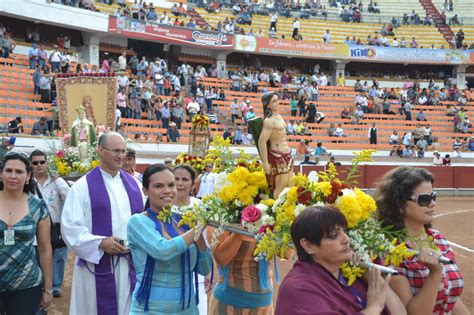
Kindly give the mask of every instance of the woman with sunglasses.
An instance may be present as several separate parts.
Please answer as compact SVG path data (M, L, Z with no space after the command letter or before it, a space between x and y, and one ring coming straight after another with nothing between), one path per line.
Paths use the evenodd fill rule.
M5 155L1 169L0 196L0 314L34 314L40 305L44 310L49 307L53 299L52 284L52 251L50 241L50 227L49 212L44 201L34 196L35 184L32 178L32 167L27 154L12 151ZM36 257L36 253L33 243L36 236L39 261Z
M435 216L436 194L433 190L434 176L423 168L399 167L390 171L383 176L377 186L375 196L378 208L378 214L383 226L392 226L395 231L405 230L406 236L405 241L408 247L420 253L412 258L404 260L400 266L396 268L400 274L391 278L390 285L406 306L408 314L470 314L459 298L463 290L463 279L455 260L455 256L446 239L440 232L431 228ZM442 256L448 258L451 262L441 264L438 259Z
M206 275L210 273L212 266L212 257L201 234L195 243L193 238L200 228L190 229L176 225L180 220L179 216L171 213L170 209L175 202L177 193L175 176L169 167L163 164L153 164L146 169L143 176L143 190L148 199L145 212L131 216L128 225L128 240L137 274L137 283L133 294L130 314L176 314L183 315L200 314L197 306L199 298L195 288L197 274Z

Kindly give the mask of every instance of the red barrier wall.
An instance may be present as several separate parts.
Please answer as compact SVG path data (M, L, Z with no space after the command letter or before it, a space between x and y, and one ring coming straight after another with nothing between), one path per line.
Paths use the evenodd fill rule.
M434 188L451 188L474 189L474 167L460 166L441 167L431 166L422 166L433 174L435 178ZM383 174L398 166L396 165L363 165L359 166L360 176L358 179L358 186L361 188L374 188L376 183ZM326 166L304 165L298 165L293 167L295 173L301 172L307 175L312 171L320 172L324 170ZM350 166L337 166L337 170L341 174L340 178L345 179L344 171L349 170ZM148 166L148 164L140 164L136 166L138 172L143 173Z

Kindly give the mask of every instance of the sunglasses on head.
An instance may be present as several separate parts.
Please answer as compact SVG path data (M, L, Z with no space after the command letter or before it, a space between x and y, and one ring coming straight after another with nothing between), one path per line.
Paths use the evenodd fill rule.
M431 194L421 194L417 196L413 196L407 199L410 201L413 201L418 203L419 206L428 206L430 205L432 201L436 201L437 195L436 197L436 192L432 192Z
M47 162L44 160L40 161L34 161L33 160L32 165L36 166L39 165L43 165Z

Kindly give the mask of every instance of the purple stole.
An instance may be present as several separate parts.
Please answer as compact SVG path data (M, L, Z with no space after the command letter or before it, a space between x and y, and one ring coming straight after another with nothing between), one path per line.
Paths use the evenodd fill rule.
M91 203L92 225L92 234L108 237L113 236L111 206L109 197L101 172L100 167L97 167L89 172L86 176ZM117 302L115 278L112 263L112 257L105 252L99 263L95 267L96 296L97 300L97 315L118 315L118 307ZM141 192L137 183L131 176L120 170L120 175L130 201L131 211L132 215L143 211L143 201ZM136 279L135 271L130 259L130 270L131 292L134 290Z

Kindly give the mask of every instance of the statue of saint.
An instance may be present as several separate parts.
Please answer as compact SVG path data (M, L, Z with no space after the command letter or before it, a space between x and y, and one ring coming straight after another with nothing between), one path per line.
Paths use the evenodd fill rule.
M97 140L94 124L86 118L86 115L83 107L81 105L77 110L78 115L72 125L71 132L71 146L78 147L81 160L87 160L88 156L88 149L94 145Z
M293 159L291 155L291 150L287 142L286 125L278 111L279 99L277 92L267 92L261 98L264 110L263 124L261 118L249 120L248 124L255 140L267 179L270 191L273 193L273 198L277 198L285 188L290 186L290 181L293 176Z

